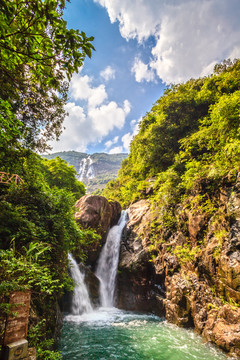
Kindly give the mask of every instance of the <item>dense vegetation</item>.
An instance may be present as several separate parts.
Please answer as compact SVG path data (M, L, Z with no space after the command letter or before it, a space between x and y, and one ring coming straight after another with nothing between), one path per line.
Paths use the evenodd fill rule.
M49 161L33 152L46 150L48 140L59 136L62 130L62 124L65 114L68 85L72 75L83 63L86 56L91 57L93 37L87 37L84 32L67 28L67 22L62 18L66 0L2 0L0 4L0 161L0 171L19 175L24 182L20 183L0 184L0 315L0 327L4 316L11 311L7 303L9 293L14 290L31 289L31 301L29 345L36 346L39 359L57 359L60 355L51 350L53 342L52 337L56 331L57 303L65 289L71 289L72 283L67 272L68 261L66 256L69 251L77 251L79 257L83 256L81 250L84 243L93 241L96 237L95 233L79 229L74 222L74 202L85 193L84 185L76 180L76 171L60 158Z
M0 298L7 297L8 293L13 290L31 289L32 298L31 311L36 315L30 318L30 334L37 325L34 337L35 341L29 344L37 346L39 358L52 358L46 356L54 356L49 350L49 340L56 329L56 303L67 289L71 289L72 284L67 271L68 263L67 252L75 252L83 260L84 255L82 250L87 243L94 241L97 237L93 231L79 229L74 220L74 204L77 198L81 197L85 192L84 185L75 179L76 171L59 158L52 160L40 159L42 158L32 152L31 156L22 159L22 163L16 164L16 170L24 182L20 184L0 184L0 191L0 277L1 281L0 292ZM7 310L7 306L2 302L1 311ZM39 322L43 323L43 329L39 329Z
M154 197L156 201L163 201L166 205L178 200L185 194L189 193L194 186L203 180L210 183L217 183L229 176L236 176L239 167L240 151L239 125L240 105L240 61L231 62L226 61L216 66L213 76L202 78L196 80L192 79L184 84L174 85L167 89L162 97L158 100L149 113L142 119L139 132L132 141L130 155L123 163L117 179L109 183L104 193L108 197L118 199L126 208L133 201L146 197L146 190L149 189L149 196Z
M149 250L154 258L161 253L162 243L170 243L166 250L177 257L182 268L188 262L194 263L200 259L208 240L207 230L209 225L212 239L216 239L215 244L212 248L212 255L218 265L221 252L224 248L224 242L227 238L232 220L223 201L224 196L236 182L239 173L240 155L240 60L233 61L226 61L216 66L214 72L211 76L194 80L190 80L184 84L175 85L166 90L164 94L142 120L139 132L132 141L130 155L123 163L117 178L109 183L104 191L106 197L117 200L125 207L141 199L149 199L151 206L152 214ZM201 225L197 240L193 240L189 232L189 213L192 217L198 216L205 220ZM178 233L183 234L184 243L180 246L173 245L169 239Z

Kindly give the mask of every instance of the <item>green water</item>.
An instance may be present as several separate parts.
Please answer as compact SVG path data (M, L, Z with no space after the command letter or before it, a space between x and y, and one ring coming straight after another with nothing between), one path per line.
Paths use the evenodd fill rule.
M202 338L191 331L177 327L153 315L138 314L119 310L114 309L101 309L95 312L78 316L69 315L65 318L62 333L60 344L60 349L65 360L73 360L77 359L90 360L106 360L110 359L129 360L190 360L194 359L201 360L223 360L228 358L225 355L214 347L203 343Z

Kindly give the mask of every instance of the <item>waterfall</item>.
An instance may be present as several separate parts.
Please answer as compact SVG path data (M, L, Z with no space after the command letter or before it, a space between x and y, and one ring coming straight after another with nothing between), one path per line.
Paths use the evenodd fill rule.
M80 162L79 169L79 175L78 179L81 181L83 180L84 176L84 175L86 172L87 162L87 158L83 158Z
M100 289L101 305L104 307L112 307L114 304L114 297L116 277L118 265L119 258L119 254L120 242L123 229L127 221L127 212L122 211L121 217L117 225L112 227L109 231L106 242L101 252L98 263L96 274L100 281Z
M93 163L93 161L89 155L87 158L84 158L80 161L78 174L78 179L81 181L92 179L95 177L95 173Z
M86 175L87 179L93 179L95 177L95 173L93 165L93 161L90 157L89 155L89 161L87 173Z
M89 296L88 291L88 290L84 281L84 274L82 274L76 262L73 258L71 254L68 254L69 263L70 267L70 272L75 285L73 293L72 305L72 309L71 310L73 315L80 315L83 313L89 312L93 311Z

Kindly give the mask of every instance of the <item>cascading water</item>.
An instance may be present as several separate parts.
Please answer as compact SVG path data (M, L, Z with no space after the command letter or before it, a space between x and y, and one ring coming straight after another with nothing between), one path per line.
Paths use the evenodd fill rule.
M68 254L68 256L70 267L70 272L73 280L75 284L74 290L73 292L72 307L71 311L73 315L80 315L83 313L87 313L93 311L87 288L84 281L84 274L82 274L76 262L73 258L71 254Z
M112 307L114 304L114 297L116 277L119 258L119 254L120 242L123 229L126 224L128 215L126 211L122 211L120 219L117 225L112 227L109 231L106 242L103 248L99 258L96 274L100 281L100 293L101 305L104 307Z
M81 181L93 179L95 177L95 173L93 163L93 161L89 155L87 158L83 158L80 162L79 169L78 174L79 172L78 179Z
M78 179L81 181L83 180L84 176L84 175L86 172L87 162L87 158L85 158L80 161L79 169L78 173L79 173Z
M93 165L93 161L90 157L89 155L89 161L87 173L86 175L87 179L93 179L95 177L95 173Z

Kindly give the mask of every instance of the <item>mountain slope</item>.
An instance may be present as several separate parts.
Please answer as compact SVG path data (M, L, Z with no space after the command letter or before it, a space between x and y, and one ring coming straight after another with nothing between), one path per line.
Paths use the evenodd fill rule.
M103 189L109 180L116 179L119 168L120 169L122 161L126 158L128 154L124 153L115 154L99 153L89 154L80 152L72 151L65 151L63 152L59 152L47 155L43 155L48 159L52 159L57 157L57 156L67 161L69 165L73 165L78 173L78 179L86 185L88 193L92 193L94 191L98 189Z

